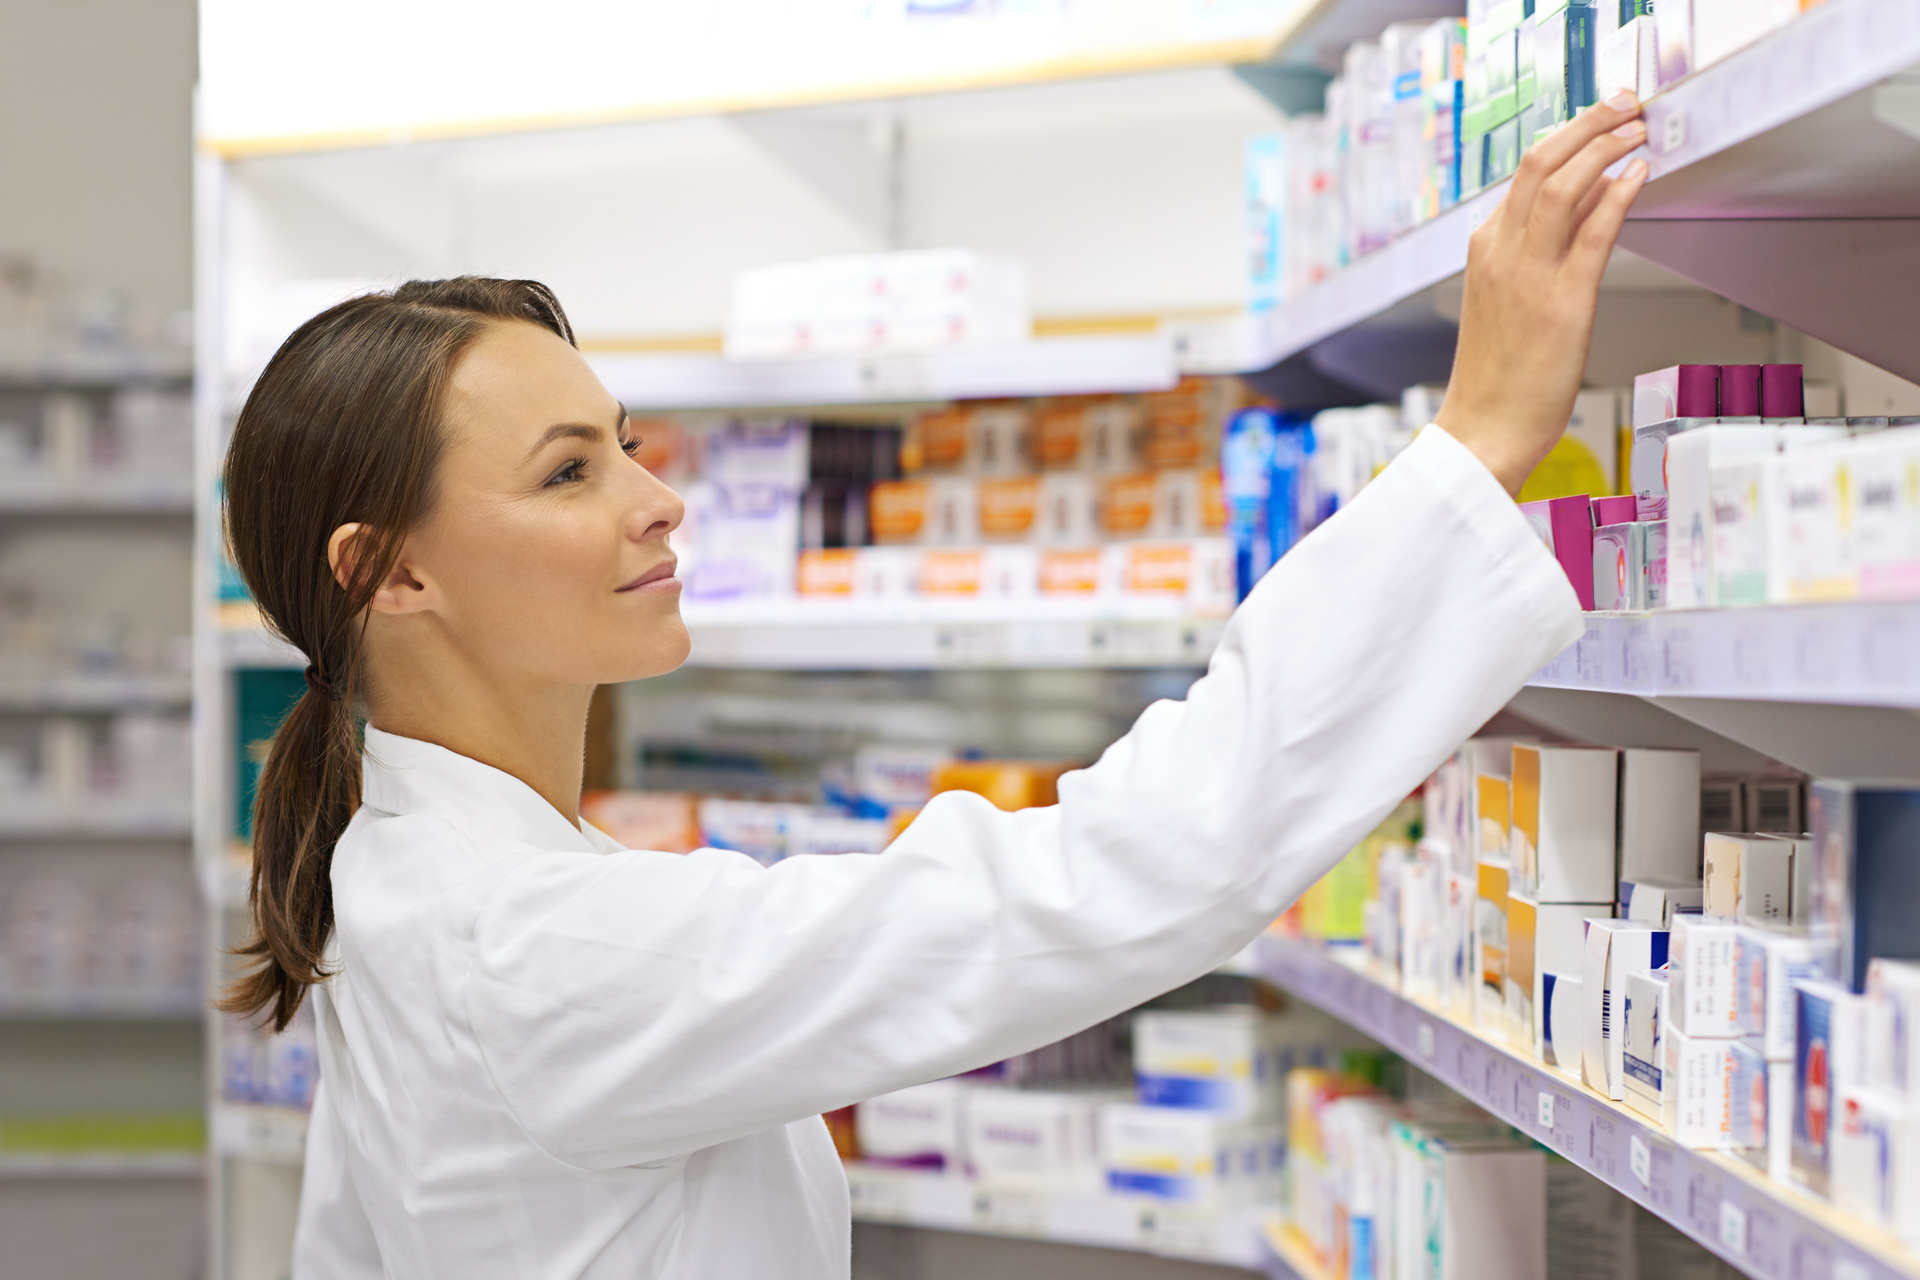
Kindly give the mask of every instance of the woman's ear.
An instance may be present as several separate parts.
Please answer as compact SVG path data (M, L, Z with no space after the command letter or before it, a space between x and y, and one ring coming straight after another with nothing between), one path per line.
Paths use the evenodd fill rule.
M409 565L404 542L400 554L379 583L369 603L372 612L394 614L417 612L430 606L431 588ZM327 550L330 570L343 589L350 590L357 568L357 557L371 550L374 544L374 529L361 523L347 523L337 528L330 537Z

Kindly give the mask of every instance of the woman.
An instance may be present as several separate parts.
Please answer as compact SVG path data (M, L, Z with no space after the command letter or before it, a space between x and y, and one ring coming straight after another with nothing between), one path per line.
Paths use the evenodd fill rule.
M629 852L578 819L585 719L594 687L671 671L689 651L667 537L683 515L677 497L633 462L630 424L578 355L559 305L541 285L472 279L419 283L341 304L303 325L268 364L241 414L225 469L230 542L270 623L309 656L308 688L277 735L259 787L252 892L257 966L227 1002L283 1026L305 996L315 1000L321 1058L296 1247L296 1280L372 1277L845 1277L849 1266L848 1193L820 1112L1033 1049L1203 974L1237 951L1580 631L1574 595L1509 498L1566 423L1583 367L1602 267L1646 168L1602 176L1645 136L1628 97L1594 108L1530 153L1503 206L1473 238L1457 366L1441 419L1352 504L1285 558L1252 593L1185 702L1157 704L1091 768L1062 778L1058 806L1006 814L965 793L938 796L884 856L792 859L766 870L737 854Z

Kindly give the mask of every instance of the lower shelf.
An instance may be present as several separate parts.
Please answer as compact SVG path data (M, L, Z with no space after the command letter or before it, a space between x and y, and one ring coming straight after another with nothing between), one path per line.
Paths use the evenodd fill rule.
M1014 1237L1155 1254L1260 1270L1269 1252L1260 1244L1259 1215L1250 1209L1208 1209L1098 1191L1052 1190L999 1185L958 1175L874 1166L852 1161L846 1166L853 1218L860 1221Z
M1259 942L1257 966L1262 977L1360 1030L1481 1107L1545 1145L1758 1280L1859 1280L1887 1276L1920 1277L1920 1258L1903 1248L1891 1234L1853 1219L1729 1156L1679 1147L1661 1130L1621 1104L1607 1100L1569 1076L1521 1054L1426 1004L1403 997L1388 984L1311 943L1270 935Z
M205 1172L205 1156L196 1152L104 1153L49 1154L0 1153L0 1180L40 1180L74 1179L84 1180L197 1179Z
M307 1112L289 1108L222 1102L215 1107L211 1119L213 1149L223 1156L279 1164L300 1165L304 1162L309 1116Z

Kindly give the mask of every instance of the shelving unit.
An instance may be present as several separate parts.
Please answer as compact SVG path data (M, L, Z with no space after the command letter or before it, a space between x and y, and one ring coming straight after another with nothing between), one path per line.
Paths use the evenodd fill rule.
M208 907L234 927L245 888L231 860L233 671L303 666L301 656L254 625L221 625L213 595L218 520L211 481L231 420L261 362L297 320L366 283L471 270L545 279L567 303L596 372L632 410L825 410L981 397L1158 390L1185 372L1258 373L1440 291L1464 269L1469 238L1505 192L1483 192L1271 314L1240 313L1240 143L1279 116L1223 64L1188 58L1178 66L1106 65L1104 78L1061 68L981 81L593 116L474 121L409 135L229 139L199 160L198 484L177 495L0 495L0 517L10 510L197 504L195 854ZM1908 0L1835 0L1648 103L1653 177L1622 243L1665 270L1907 377L1920 377L1907 311L1920 290L1920 93L1905 75L1920 63L1920 10ZM1568 736L1698 742L1840 776L1920 770L1920 604L1839 604L1687 614L1591 615L1583 640L1539 674L1512 709ZM1315 951L1270 938L1253 968L1379 1039L1751 1273L1772 1280L1853 1280L1918 1273L1898 1247L1722 1157L1680 1151L1632 1115ZM791 600L686 603L696 667L789 673L1201 668L1218 644L1225 620L1190 616L1174 601ZM1041 318L1074 318L1088 335L926 353L742 363L714 354L731 273L766 262L908 244L977 243L1032 260ZM848 1174L859 1219L1201 1257L1301 1280L1321 1280L1297 1243L1246 1215L1211 1219L1107 1196L1043 1195L940 1175L854 1166ZM298 1112L213 1103L216 1280L253 1280L288 1226L306 1125ZM1313 58L1392 19L1459 6L1300 0L1253 53L1267 70L1312 75ZM92 706L89 693L0 690L0 705ZM871 150L883 124L912 145Z
M1675 1226L1745 1273L1761 1280L1787 1280L1812 1274L1864 1277L1920 1275L1920 1261L1891 1237L1774 1181L1733 1156L1683 1149L1638 1114L1593 1092L1569 1075L1547 1067L1437 1010L1402 996L1388 983L1308 943L1270 935L1260 943L1258 969L1268 980L1363 1031L1447 1085Z
M52 1156L0 1155L0 1180L46 1181L53 1180L144 1180L150 1179L199 1180L205 1173L205 1158L196 1152L170 1153Z

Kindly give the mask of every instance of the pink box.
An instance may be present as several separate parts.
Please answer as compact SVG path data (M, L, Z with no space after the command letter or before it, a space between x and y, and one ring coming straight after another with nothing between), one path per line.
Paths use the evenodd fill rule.
M1596 528L1617 524L1634 522L1637 518L1637 499L1630 494L1622 496L1608 496L1592 498L1592 520Z
M1719 386L1720 368L1716 365L1678 365L1635 376L1633 405L1633 426L1637 428L1673 419L1696 418L1714 418L1719 416Z
M1593 556L1593 528L1590 497L1585 494L1519 504L1520 509L1548 549L1555 555L1580 601L1583 610L1594 610Z

